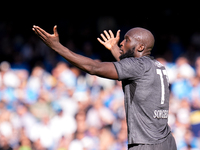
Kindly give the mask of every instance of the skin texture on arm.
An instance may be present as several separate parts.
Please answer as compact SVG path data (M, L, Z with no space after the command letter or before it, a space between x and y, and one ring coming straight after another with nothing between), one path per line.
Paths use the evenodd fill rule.
M120 60L119 58L121 54L120 53L120 49L118 45L118 44L120 37L120 30L117 31L116 37L114 37L114 35L112 31L110 29L109 31L109 35L108 33L105 29L104 31L104 34L103 33L101 34L100 34L103 40L102 40L99 38L96 39L109 50L110 50L112 54L117 61L121 61ZM104 35L105 34L105 37Z
M32 30L37 34L44 43L52 49L59 53L62 56L73 65L86 72L90 74L95 75L106 78L113 79L118 79L118 75L115 67L113 63L111 62L98 62L87 57L85 57L81 55L79 55L71 51L67 48L62 45L59 41L59 36L57 30L57 26L54 26L54 30L53 28L54 33L52 34L50 34L45 31L41 28L37 26L33 26Z

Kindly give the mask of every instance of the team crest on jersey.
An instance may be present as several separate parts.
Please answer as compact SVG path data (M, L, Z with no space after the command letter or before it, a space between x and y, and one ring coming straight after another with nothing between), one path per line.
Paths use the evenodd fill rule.
M155 60L155 65L160 68L164 66L160 63L161 62L156 61Z

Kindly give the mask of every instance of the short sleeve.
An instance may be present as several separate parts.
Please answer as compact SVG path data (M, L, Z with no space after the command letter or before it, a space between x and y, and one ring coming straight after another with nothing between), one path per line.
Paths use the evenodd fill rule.
M135 80L142 77L145 71L145 67L144 60L140 58L136 58L130 57L132 58L127 58L120 60L122 61L117 62L113 62L116 68L118 74L119 80L129 79L130 80Z

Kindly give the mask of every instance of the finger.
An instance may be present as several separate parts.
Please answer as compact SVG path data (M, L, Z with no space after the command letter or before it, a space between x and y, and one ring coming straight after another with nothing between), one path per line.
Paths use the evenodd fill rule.
M106 43L104 42L99 38L96 39L103 45Z
M38 29L34 28L33 29L33 30L37 36L39 36L44 42L46 38L46 36L41 33Z
M45 38L44 37L40 35L41 34L37 32L39 31L35 30L35 34L43 41L45 41Z
M109 31L111 38L114 38L114 35L112 31L110 29Z
M38 37L39 35L34 27L32 29L36 35L37 33Z
M120 37L120 30L118 30L116 36L116 37Z
M104 41L105 41L106 43L107 39L104 35L105 34L100 34Z
M44 30L38 26L34 26L35 30L36 28L38 32L39 30L41 34L42 33L44 36L48 37L46 36L51 35Z
M104 29L104 33L109 41L110 37L111 38L107 31L105 30Z
M53 29L54 35L57 36L58 36L57 27L57 25L55 25Z
M118 30L116 36L116 38L120 39L120 30Z

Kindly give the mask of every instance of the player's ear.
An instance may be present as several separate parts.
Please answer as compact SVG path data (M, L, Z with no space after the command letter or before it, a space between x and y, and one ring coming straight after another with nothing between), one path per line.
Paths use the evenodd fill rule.
M139 44L139 48L138 49L137 48L138 52L142 52L145 48L144 44Z

